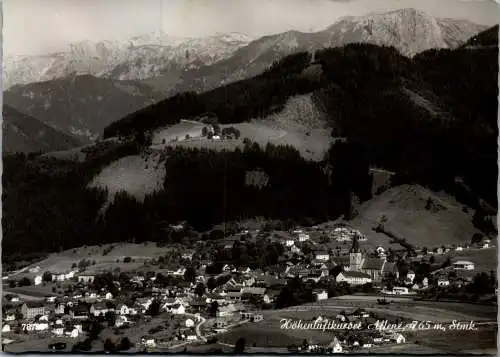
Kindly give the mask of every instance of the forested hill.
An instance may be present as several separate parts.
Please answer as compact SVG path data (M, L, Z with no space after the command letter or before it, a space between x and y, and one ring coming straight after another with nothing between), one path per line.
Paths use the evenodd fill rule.
M355 44L319 51L314 54L300 53L285 57L261 75L200 94L182 93L139 111L107 127L103 136L128 135L176 123L182 118L198 119L207 114L216 116L221 123L243 122L279 111L288 98L293 95L313 92L320 107L327 109L332 126L336 128L335 136L345 136L362 144L370 154L372 163L398 171L410 171L436 181L441 174L444 181L455 175L464 176L489 201L496 205L496 160L498 73L498 27L492 27L467 42L491 44L493 40L497 46L424 51L412 59L402 56L393 48L364 44Z
M429 50L411 59L401 56L395 49L363 44L352 44L344 47L325 50L315 54L299 53L283 59L259 76L201 94L183 93L137 112L105 128L105 137L122 136L128 140L101 143L101 150L87 155L85 161L78 163L42 157L11 156L4 158L3 193L3 256L14 260L16 254L60 250L81 245L122 241L155 241L166 243L191 238L164 232L165 224L185 220L198 231L208 230L215 224L260 216L270 219L319 221L351 214L353 195L362 201L371 199L370 165L396 171L395 183L416 182L437 190L445 190L457 196L455 181L458 176L475 193L496 207L497 173L497 99L498 47L488 46L450 50ZM295 148L269 145L264 148L248 142L244 149L219 152L178 147L164 149L167 173L160 191L146 197L142 203L124 194L118 194L104 212L105 192L87 189L89 182L106 165L123 157L148 152L136 135L178 122L182 118L199 118L205 115L216 116L221 123L241 122L278 111L291 95L312 92L317 103L327 114L335 136L348 139L334 144L321 162L304 160ZM467 204L478 210L470 196ZM482 43L481 35L475 39Z

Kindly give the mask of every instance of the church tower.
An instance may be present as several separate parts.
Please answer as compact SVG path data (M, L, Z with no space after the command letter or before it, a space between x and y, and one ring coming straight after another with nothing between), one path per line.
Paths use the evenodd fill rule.
M353 243L350 252L350 271L360 271L362 267L363 260L361 251L360 251L358 239L357 235L356 234L353 238Z

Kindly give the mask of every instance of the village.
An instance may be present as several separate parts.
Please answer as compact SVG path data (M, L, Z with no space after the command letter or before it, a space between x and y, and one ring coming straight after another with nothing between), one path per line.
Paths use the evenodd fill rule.
M3 304L2 345L5 351L15 351L15 345L22 345L24 350L163 352L180 351L190 345L208 345L218 343L235 349L242 344L224 342L224 335L245 324L264 324L268 316L280 316L280 312L300 305L320 303L339 296L359 294L376 298L376 305L388 305L395 296L411 299L440 299L475 301L488 297L496 301L496 278L478 270L475 263L459 257L463 252L488 250L493 247L491 239L477 236L461 245L395 249L394 244L387 248L380 245L370 246L368 236L345 224L329 226L295 227L288 229L266 225L258 229L230 232L212 232L199 240L189 249L181 245L175 247L168 255L144 261L144 268L126 271L121 268L134 261L133 256L117 259L116 269L103 270L94 262L84 259L74 262L71 268L63 272L50 272L35 264L15 272L3 272ZM281 346L289 351L336 353L369 349L388 344L404 344L408 336L397 330L372 331L364 329L329 331L328 341L322 344L300 339L291 346ZM328 316L311 316L310 321L319 322L326 318L335 323L358 322L364 327L380 318L378 313L354 307ZM397 323L403 321L402 317L386 315L383 319ZM184 225L180 224L171 228L183 234ZM256 247L264 247L265 255Z

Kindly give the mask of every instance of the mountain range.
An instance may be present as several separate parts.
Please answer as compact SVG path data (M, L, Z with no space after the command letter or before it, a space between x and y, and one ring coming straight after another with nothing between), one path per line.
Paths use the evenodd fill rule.
M99 77L111 78L121 80L153 78L169 71L177 71L202 66L206 66L226 58L239 48L246 45L252 40L248 37L240 34L224 34L201 38L183 38L173 37L163 34L149 34L141 36L137 36L125 41L102 41L98 42L84 41L69 45L67 49L52 54L33 56L6 56L3 66L4 89L16 84L24 84L55 79L74 74L90 74Z
M293 31L252 39L245 35L233 33L200 38L181 38L158 34L149 34L132 38L126 41L83 42L71 45L67 50L44 56L9 56L5 58L3 75L4 79L4 102L17 110L84 142L92 141L101 135L104 127L134 111L179 92L190 91L202 92L232 82L258 75L279 59L296 52L307 51L311 52L325 48L341 46L351 43L367 43L394 47L402 54L408 57L432 48L456 48L486 27L464 20L438 19L416 9L403 9L390 12L343 18L322 31L311 33Z

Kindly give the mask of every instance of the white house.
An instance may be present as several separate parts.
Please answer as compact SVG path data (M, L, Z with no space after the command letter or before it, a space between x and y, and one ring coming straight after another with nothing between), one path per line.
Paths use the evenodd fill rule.
M62 273L52 274L52 281L64 281L73 278L75 274L75 271L68 271L70 272Z
M4 321L15 321L15 314L7 314L4 319L6 320Z
M327 346L327 350L331 353L342 353L343 351L341 344L337 337L334 337L333 341Z
M405 295L409 294L409 289L406 287L393 287L392 290L388 291L382 291L385 293L395 295Z
M310 239L310 238L309 234L305 233L299 233L298 237L299 241L300 242L304 242Z
M329 253L326 251L318 251L317 253L316 251L315 258L316 260L324 262L329 261L330 257Z
M323 290L315 293L317 302L318 301L320 301L328 299L328 292L324 290Z
M176 304L169 308L169 312L175 315L180 315L185 314L185 307L181 304Z
M183 276L186 271L186 268L182 267L173 272L173 275L178 276Z
M397 343L397 344L401 344L406 342L406 340L404 336L402 334L398 333L396 334L394 334L391 338L391 340Z
M141 338L141 344L147 347L155 347L156 345L156 343L154 337L150 336L146 336Z
M127 320L126 316L121 315L117 317L115 321L115 327L120 327L125 325L129 323L128 318Z
M64 333L64 326L62 325L55 325L52 329L52 333L58 336L62 336Z
M295 245L295 241L292 239L287 239L285 242L286 247L291 247Z
M351 285L361 285L372 282L372 279L370 275L361 272L353 271L348 271L346 272L342 272L337 275L336 280L338 282L346 282Z
M452 265L455 270L468 270L470 271L475 269L475 266L473 262L462 260L461 260L453 263Z
M70 333L69 336L69 337L73 338L77 338L79 336L80 332L77 328L73 328Z
M449 280L448 279L443 277L444 278L439 278L437 284L438 282L438 286L442 287L449 286L450 284Z
M35 275L34 281L34 285L38 285L42 284L43 278L42 280L42 275L37 275L36 277Z
M78 278L78 282L85 283L92 283L94 281L95 277L94 275L90 275L87 274L83 275L79 275Z
M416 275L415 274L412 270L409 270L406 277L406 281L410 283L413 283L414 280Z
M123 304L119 304L117 307L116 312L117 314L122 315L129 315L130 311L129 307L127 305Z
M463 247L459 245L454 249L457 251L463 251Z

